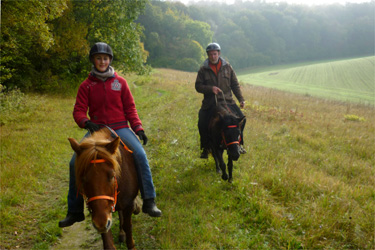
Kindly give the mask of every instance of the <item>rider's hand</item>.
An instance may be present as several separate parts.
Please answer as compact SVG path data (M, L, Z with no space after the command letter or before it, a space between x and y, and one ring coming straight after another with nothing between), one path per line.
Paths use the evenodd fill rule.
M243 102L240 102L240 107L242 110L245 106L245 101L241 101Z
M142 139L143 141L143 145L146 145L148 140L148 139L143 130L141 130L137 132L136 133L141 141Z
M216 95L219 93L223 91L219 88L215 86L213 86L212 90L215 95Z
M89 120L85 123L85 129L87 129L90 133L94 133L94 132L99 130L100 128L100 126L99 125L94 123Z

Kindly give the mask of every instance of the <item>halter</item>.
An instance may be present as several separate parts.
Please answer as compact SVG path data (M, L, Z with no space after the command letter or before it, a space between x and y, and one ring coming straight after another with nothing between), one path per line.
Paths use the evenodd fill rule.
M112 210L112 212L115 212L115 207L117 203L117 196L119 192L117 191L118 189L118 185L116 176L114 176L115 183L114 184L114 196L101 195L95 196L90 198L86 197L86 202L88 209L89 207L89 203L95 200L109 200L113 202L113 205L111 206ZM90 162L94 164L99 163L103 163L107 161L104 159L95 159L97 160L93 160ZM90 212L92 211L89 208Z
M224 143L227 148L229 145L236 144L240 144L241 138L240 136L239 139L240 140L234 141L227 143L225 138L224 131L222 131L222 139L223 139L222 143ZM227 126L227 128L236 128L239 126L235 125L231 125Z

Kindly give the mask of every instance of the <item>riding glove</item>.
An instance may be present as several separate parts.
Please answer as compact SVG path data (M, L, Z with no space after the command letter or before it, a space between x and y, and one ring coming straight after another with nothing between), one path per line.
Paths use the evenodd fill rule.
M85 129L87 129L90 133L94 133L94 132L99 130L100 128L100 126L99 125L94 123L89 120L85 123Z
M148 139L143 130L141 130L137 132L136 133L141 141L142 139L143 141L143 145L146 145L148 140Z

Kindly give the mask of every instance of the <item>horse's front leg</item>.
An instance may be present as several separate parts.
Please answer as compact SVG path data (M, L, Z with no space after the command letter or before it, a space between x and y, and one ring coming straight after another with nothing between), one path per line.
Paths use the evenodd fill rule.
M115 250L116 248L114 244L113 237L111 230L111 229L106 233L102 233L101 235L103 243L103 247L105 250L109 249L107 250Z
M223 180L227 180L228 178L228 176L226 172L226 165L223 159L223 151L224 150L215 148L212 152L215 160L217 172L219 173L221 169L222 174L222 178Z
M135 249L135 243L132 234L132 216L134 209L134 204L131 204L131 205L125 208L122 212L122 219L123 223L120 230L126 234L126 244L128 249Z
M221 173L220 161L216 154L216 152L215 154L213 150L212 153L212 154L215 161L216 171L216 173L219 173L217 174Z
M229 176L228 182L231 183L232 183L232 177L233 165L233 161L230 155L228 155L228 165L227 163Z
M119 230L120 228L119 237L119 242L121 243L125 242L125 237L126 237L124 229L123 231L124 219L123 212L122 210L118 210L119 220Z

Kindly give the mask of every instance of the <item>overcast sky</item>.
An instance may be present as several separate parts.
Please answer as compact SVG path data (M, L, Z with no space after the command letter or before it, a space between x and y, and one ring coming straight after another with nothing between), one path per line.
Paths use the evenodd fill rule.
M300 4L313 5L332 4L336 3L343 4L350 3L354 3L371 2L371 0L262 0L268 3L277 2L286 2L290 4ZM206 0L204 1L216 2L220 2L224 3L231 4L235 2L235 0ZM168 0L171 1L179 1L185 4L202 1L200 0ZM253 0L242 0L243 2L248 1L255 1Z

